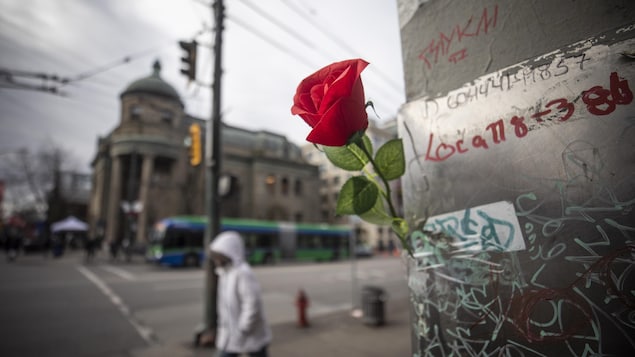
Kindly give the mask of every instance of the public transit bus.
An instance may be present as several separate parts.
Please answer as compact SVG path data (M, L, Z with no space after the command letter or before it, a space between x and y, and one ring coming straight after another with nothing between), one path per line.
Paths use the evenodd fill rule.
M277 261L331 261L348 257L349 247L349 240L352 236L352 228L348 226L319 224L299 223L245 219L223 218L221 222L221 231L233 230L239 232L245 241L246 259L250 264L271 264ZM163 219L156 223L151 231L150 240L146 254L147 260L158 264L170 266L198 266L205 260L204 235L207 223L207 218L203 216L175 216Z

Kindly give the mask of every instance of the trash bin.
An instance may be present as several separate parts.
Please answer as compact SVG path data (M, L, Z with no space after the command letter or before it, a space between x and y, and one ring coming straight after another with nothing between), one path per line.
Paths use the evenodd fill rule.
M382 288L374 286L364 286L362 290L362 301L363 323L370 325L379 326L385 324L385 317L384 306L387 296L386 292Z

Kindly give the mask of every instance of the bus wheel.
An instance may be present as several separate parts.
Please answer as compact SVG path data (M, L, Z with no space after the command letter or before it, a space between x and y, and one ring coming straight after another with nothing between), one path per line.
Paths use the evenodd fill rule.
M199 259L197 255L195 254L189 254L185 256L184 265L187 267L198 267L199 265Z

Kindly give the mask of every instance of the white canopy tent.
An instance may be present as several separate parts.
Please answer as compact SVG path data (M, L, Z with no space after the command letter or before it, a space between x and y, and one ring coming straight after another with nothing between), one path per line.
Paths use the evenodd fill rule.
M83 232L87 231L88 225L84 222L80 220L73 216L70 216L65 219L52 224L51 229L53 233L60 232Z

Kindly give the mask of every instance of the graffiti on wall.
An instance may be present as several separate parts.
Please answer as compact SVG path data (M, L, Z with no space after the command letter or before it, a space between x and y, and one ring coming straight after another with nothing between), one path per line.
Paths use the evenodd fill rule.
M418 59L424 62L426 68L431 69L433 66L441 61L446 61L455 64L465 59L468 55L467 48L464 47L464 42L477 37L488 35L496 27L498 15L498 4L490 8L483 8L480 14L476 14L471 16L460 23L449 26L449 30L439 32L437 36L425 41L425 46L419 54Z
M417 258L428 256L435 248L428 245L424 232L447 232L450 236L454 237L456 242L452 242L457 252L490 250L501 251L511 251L524 250L525 246L522 234L512 202L498 202L449 213L443 214L428 218L422 230L415 231L410 237L414 251L413 255Z
M545 104L540 103L530 108L524 108L520 111L525 115L514 115L510 118L506 118L484 123L484 127L476 132L485 132L485 135L477 134L466 139L461 138L454 142L447 143L436 140L434 132L429 133L425 155L425 161L443 161L456 154L463 154L472 149L487 149L491 146L505 141L509 132L517 138L524 138L529 131L538 127L569 120L579 110L587 111L576 117L582 119L585 115L604 116L613 113L619 105L627 105L633 102L633 94L627 80L619 76L618 72L611 72L607 87L600 85L595 85L572 96L559 98L544 98Z
M635 45L633 39L609 45L582 42L577 53L554 52L528 64L521 64L484 76L440 98L427 98L405 105L401 115L401 130L407 153L408 169L403 192L421 198L407 207L413 221L423 221L410 238L416 250L408 276L414 316L412 330L418 345L414 356L550 356L635 355L635 143L635 104L633 100L635 62L622 55ZM417 214L427 210L430 202L440 202L427 218Z

